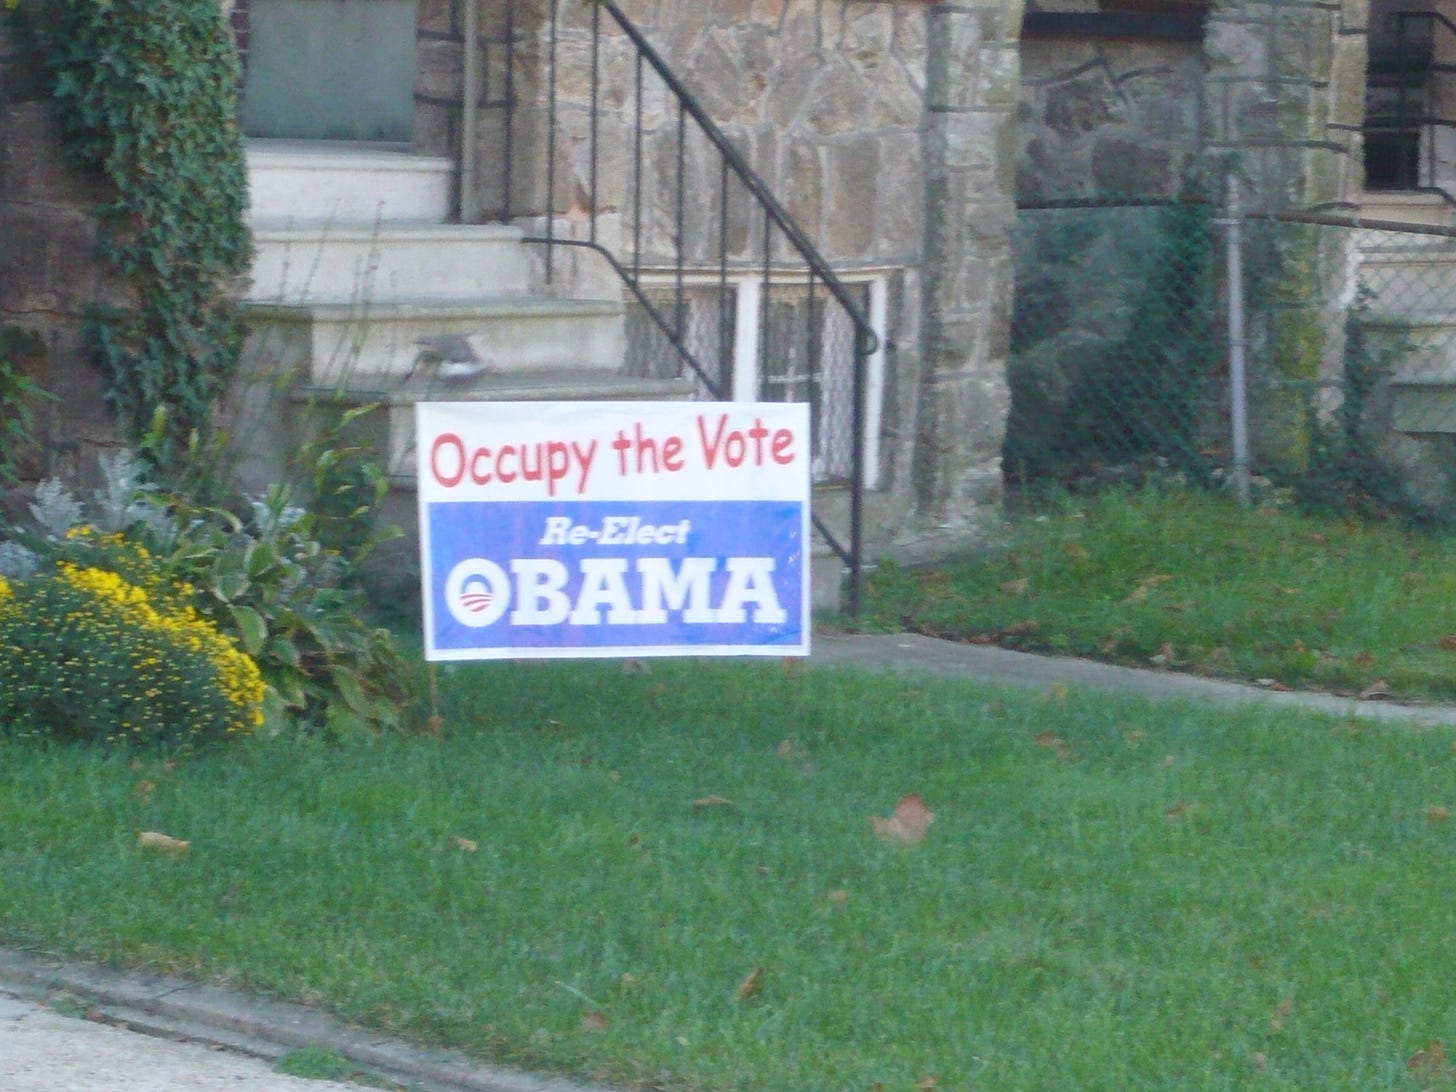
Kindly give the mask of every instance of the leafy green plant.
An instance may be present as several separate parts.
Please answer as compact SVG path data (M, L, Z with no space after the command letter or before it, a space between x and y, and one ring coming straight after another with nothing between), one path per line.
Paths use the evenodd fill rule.
M236 119L237 56L215 0L46 0L26 23L25 30L42 53L71 157L105 176L115 196L96 210L101 226L100 255L125 283L133 300L126 306L96 307L86 324L90 347L107 375L109 401L139 437L158 406L169 406L168 428L148 455L161 463L176 456L189 433L207 430L212 405L238 363L244 331L232 289L249 264L249 241L243 218L248 193L242 138Z
M267 688L265 707L275 726L290 720L332 730L404 728L411 720L417 673L400 654L390 631L369 621L369 604L355 577L367 550L345 555L319 541L331 517L314 515L287 485L276 485L238 511L198 502L145 480L143 463L126 452L102 460L103 484L85 505L57 481L41 483L31 508L34 530L11 529L12 548L0 560L12 572L25 572L25 557L9 555L17 550L30 556L32 566L47 558L111 572L139 586L162 580L187 589L192 608L230 637L256 662Z
M261 723L264 685L254 661L189 604L190 588L171 584L154 571L141 583L132 583L113 570L61 561L50 571L16 583L0 580L0 725L25 734L86 741L194 744L252 731ZM131 543L139 568L146 569L144 550Z
M1200 431L1204 424L1203 390L1215 355L1208 319L1212 269L1210 207L1193 203L1171 203L1150 209L1134 205L1095 209L1042 210L1043 215L1024 216L1018 248L1018 279L1008 376L1012 400L1003 454L1009 477L1020 484L1073 486L1136 479L1158 461L1201 473Z
M15 327L0 328L0 484L15 484L22 460L27 451L33 451L37 443L34 427L34 406L37 401L52 397L26 374L21 365L21 359L34 353L38 347L38 338Z

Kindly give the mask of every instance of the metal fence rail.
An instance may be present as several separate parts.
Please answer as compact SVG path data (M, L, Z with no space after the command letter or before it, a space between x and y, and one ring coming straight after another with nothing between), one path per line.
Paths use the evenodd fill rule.
M508 161L501 170L502 216L539 215L540 228L525 240L543 248L548 282L555 274L559 250L577 248L598 254L626 288L629 307L628 370L643 375L689 377L699 399L807 402L810 408L816 484L842 486L849 494L848 529L834 530L816 513L813 527L850 571L849 611L858 612L861 587L864 492L868 482L866 420L871 358L879 347L862 286L848 284L821 254L658 52L612 0L596 0L586 15L565 19L560 2L549 3L537 103L524 102L514 77L483 104L497 108L507 161L534 137L543 141L542 192L530 192L532 173ZM507 1L501 30L487 38L505 51L501 72L516 72L524 22ZM544 119L532 113L543 102Z

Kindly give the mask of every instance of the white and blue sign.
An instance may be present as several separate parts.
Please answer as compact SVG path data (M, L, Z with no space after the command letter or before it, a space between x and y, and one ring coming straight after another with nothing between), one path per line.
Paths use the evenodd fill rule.
M790 404L617 403L435 403L417 405L417 450L426 653L429 660L676 655L807 655L809 650L808 551L810 456L807 406Z

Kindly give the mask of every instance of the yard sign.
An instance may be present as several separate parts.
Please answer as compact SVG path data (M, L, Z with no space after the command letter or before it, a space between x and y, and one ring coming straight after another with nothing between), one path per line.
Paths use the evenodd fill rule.
M680 655L807 655L809 650L808 559L810 445L807 407L801 404L689 403L539 403L424 403L416 406L421 555L426 654L432 660Z

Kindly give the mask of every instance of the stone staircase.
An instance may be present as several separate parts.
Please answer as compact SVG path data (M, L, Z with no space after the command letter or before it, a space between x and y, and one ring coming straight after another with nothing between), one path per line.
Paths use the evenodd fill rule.
M256 490L283 477L287 459L328 416L366 405L379 407L353 433L378 448L397 493L413 491L413 406L417 401L683 399L692 393L685 381L630 378L622 374L625 349L624 307L618 298L560 298L535 286L521 230L506 224L449 224L454 180L451 164L390 146L255 140L249 148L250 218L255 254L246 308L250 334L239 379L229 401L229 427L239 454L242 484ZM469 345L475 374L449 379L429 355L421 356L422 342L446 337ZM411 526L413 495L398 497L387 518Z
M1380 349L1399 354L1388 383L1392 429L1416 436L1456 433L1456 238L1368 229L1359 232L1360 284L1371 293L1371 317L1364 323ZM1456 208L1436 193L1370 193L1361 201L1361 220L1456 227Z

